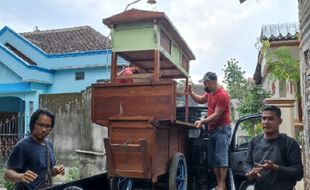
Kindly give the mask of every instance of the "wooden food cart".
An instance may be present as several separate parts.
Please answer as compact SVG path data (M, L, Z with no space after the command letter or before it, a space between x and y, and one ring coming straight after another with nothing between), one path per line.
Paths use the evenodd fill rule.
M112 49L111 82L94 84L92 88L92 122L108 127L108 138L104 139L108 166L108 175L112 180L112 189L132 189L132 179L139 179L150 180L154 185L158 180L159 176L169 173L169 189L186 189L187 181L187 172L185 156L186 148L187 128L193 126L187 121L188 109L188 98L185 94L185 119L181 121L176 120L176 83L174 79L185 79L188 86L189 61L195 59L194 55L176 29L164 13L160 12L132 9L102 20L111 29ZM140 68L141 73L133 75L135 83L118 83L117 79L122 77L117 76L117 61L120 57Z

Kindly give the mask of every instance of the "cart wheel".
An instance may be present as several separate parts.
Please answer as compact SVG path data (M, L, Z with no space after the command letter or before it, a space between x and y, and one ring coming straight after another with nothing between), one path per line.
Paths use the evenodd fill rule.
M255 189L254 184L252 181L245 180L247 181L243 181L240 186L239 190L254 190Z
M169 190L186 190L187 188L187 167L185 158L183 154L181 153L176 153L173 157L170 164L169 175Z
M111 188L109 189L114 190L132 190L133 184L133 180L131 178L123 177L115 177L111 179Z

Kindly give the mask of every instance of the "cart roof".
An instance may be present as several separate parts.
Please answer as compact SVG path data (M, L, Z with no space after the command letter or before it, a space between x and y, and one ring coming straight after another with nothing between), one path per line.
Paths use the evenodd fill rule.
M195 57L193 53L185 41L179 33L175 27L169 19L165 14L164 12L150 11L135 9L131 9L104 19L103 18L103 23L109 27L109 28L113 28L114 25L129 23L145 22L150 21L155 21L155 20L162 23L164 27L170 31L172 36L179 45L183 50L186 55L190 60L194 60L196 58Z

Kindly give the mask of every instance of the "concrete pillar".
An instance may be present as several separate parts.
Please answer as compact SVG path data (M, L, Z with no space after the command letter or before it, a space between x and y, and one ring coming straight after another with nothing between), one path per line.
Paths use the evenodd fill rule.
M282 117L283 121L280 127L280 132L282 133L286 133L287 135L292 137L296 139L295 133L294 120L294 105L295 99L281 98L267 98L266 100L265 98L265 103L269 105L274 105L280 107L282 113Z

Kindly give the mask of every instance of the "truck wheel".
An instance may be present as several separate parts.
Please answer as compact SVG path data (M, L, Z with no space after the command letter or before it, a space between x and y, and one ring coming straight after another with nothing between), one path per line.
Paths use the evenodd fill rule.
M186 190L187 188L187 166L185 158L183 154L181 153L177 153L172 157L169 170L169 190Z
M132 190L133 188L133 180L129 178L125 177L115 177L111 179L110 184L110 189L113 190Z
M245 180L247 181L243 181L240 186L239 190L254 190L255 189L254 184L252 181Z

